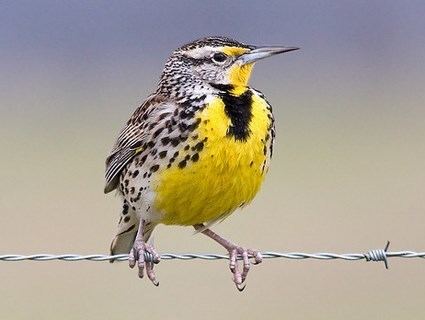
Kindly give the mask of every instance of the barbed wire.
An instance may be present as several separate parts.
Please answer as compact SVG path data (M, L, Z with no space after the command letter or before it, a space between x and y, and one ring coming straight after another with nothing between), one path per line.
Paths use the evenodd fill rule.
M388 258L420 258L425 259L425 252L404 251L388 252L389 242L388 242L384 249L380 249L370 250L365 253L347 253L343 254L329 253L323 253L281 252L266 251L261 253L264 259L280 258L301 260L302 259L333 260L338 259L349 261L363 260L368 261L383 262L388 270ZM0 255L0 261L23 261L27 260L34 261L49 261L53 260L70 261L128 261L128 254L109 255L99 254L84 255L72 254L62 254L58 255L52 254L37 254L29 255L7 254L5 255ZM161 260L192 260L196 259L207 260L212 260L229 259L228 255L209 253L202 254L190 253L179 254L169 253L165 253L161 255ZM145 253L145 261L152 261L153 257L149 253Z

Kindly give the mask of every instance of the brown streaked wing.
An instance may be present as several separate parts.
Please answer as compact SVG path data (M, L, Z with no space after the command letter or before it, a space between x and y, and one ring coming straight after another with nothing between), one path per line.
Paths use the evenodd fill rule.
M147 121L152 121L154 120L150 117L153 110L154 110L164 103L164 99L155 94L148 97L148 99L139 107L136 110L120 133L114 146L110 154L106 160L106 166L105 175L106 183L104 191L106 193L110 192L116 188L118 184L119 175L124 168L136 154L142 151L141 149L146 141L147 133L144 124Z

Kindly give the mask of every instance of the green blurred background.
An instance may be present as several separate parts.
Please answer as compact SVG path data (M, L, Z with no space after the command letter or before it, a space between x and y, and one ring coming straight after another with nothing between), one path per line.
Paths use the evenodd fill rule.
M387 239L392 241L391 250L425 250L425 200L425 40L425 4L421 1L280 1L258 2L217 0L211 2L189 1L0 1L0 249L0 253L106 253L116 225L120 203L116 197L103 194L104 161L119 130L132 112L155 87L164 62L172 50L182 44L206 35L226 35L251 44L300 46L303 50L258 63L251 84L264 92L274 107L278 133L275 157L266 183L253 203L214 229L241 244L265 250L315 252L360 252L383 247ZM159 288L138 279L125 263L75 262L0 262L0 319L224 319L424 319L425 261L392 259L387 272L382 263L269 260L251 270L246 291L241 294L233 287L226 261L163 261L156 269L161 284ZM184 228L160 226L155 235L155 244L160 252L223 252L213 242Z

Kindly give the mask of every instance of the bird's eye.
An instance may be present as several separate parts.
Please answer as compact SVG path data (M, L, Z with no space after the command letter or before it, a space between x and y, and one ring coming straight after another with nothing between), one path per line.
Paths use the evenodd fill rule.
M212 57L212 61L216 63L220 64L226 61L227 57L224 53L218 52L216 53L214 53Z

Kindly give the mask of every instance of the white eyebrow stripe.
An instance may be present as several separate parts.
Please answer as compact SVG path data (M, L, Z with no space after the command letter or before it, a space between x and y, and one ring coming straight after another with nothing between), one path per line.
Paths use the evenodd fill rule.
M195 59L199 59L203 58L208 57L212 54L210 53L221 51L222 47L218 47L207 46L203 47L197 48L184 52L184 54L187 56Z

